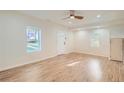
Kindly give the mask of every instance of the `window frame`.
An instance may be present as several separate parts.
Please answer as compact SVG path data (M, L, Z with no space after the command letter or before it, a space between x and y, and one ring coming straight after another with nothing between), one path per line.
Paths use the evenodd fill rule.
M101 34L98 32L93 32L91 36L91 47L94 48L99 48L100 46L100 40ZM97 41L98 44L96 44Z
M41 42L42 40L41 39L42 32L40 28L35 26L26 26L25 31L26 32L26 51L27 53L35 53L35 52L39 52L42 51L42 42ZM28 40L30 39L28 38L28 34L30 31L29 30L32 30L32 33L34 31L35 33L38 33L38 35L36 37L36 34L35 34L35 39L38 38L38 41L37 41L38 42L38 45L36 49L28 50L29 47L29 41ZM37 30L36 29L37 29ZM37 37L38 36L38 37ZM36 42L36 41L35 42Z

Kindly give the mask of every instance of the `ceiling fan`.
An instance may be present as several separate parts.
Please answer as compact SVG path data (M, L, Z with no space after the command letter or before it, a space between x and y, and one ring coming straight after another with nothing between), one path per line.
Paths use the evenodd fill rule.
M81 20L85 17L82 16L79 16L75 15L75 11L74 10L70 10L70 15L67 17L62 19L76 19Z

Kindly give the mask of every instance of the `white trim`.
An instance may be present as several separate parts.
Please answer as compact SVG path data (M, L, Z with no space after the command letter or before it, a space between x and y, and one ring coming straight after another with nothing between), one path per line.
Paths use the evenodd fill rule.
M79 52L75 51L74 53L80 53L90 55L96 56L105 57L109 58L110 57L102 55L90 53L83 52Z
M42 61L53 57L56 57L58 55L53 55L55 56L52 56L44 58L31 61L26 62L23 64L19 64L6 67L0 68L0 71L3 71L11 69L16 67L20 67L26 65L38 62L38 61Z

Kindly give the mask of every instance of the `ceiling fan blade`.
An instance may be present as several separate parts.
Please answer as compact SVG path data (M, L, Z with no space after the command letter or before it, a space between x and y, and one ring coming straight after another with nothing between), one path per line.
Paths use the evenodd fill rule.
M84 18L83 16L73 16L77 19L81 19L80 20Z

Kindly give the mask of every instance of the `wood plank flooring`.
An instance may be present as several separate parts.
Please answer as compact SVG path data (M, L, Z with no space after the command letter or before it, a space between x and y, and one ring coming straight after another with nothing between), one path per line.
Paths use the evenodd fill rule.
M110 61L104 57L93 56L84 54L76 53L71 53L69 54L63 55L52 58L39 62L15 68L0 72L0 81L2 82L6 81L4 82L115 82L124 81L124 64L120 63L122 62Z

